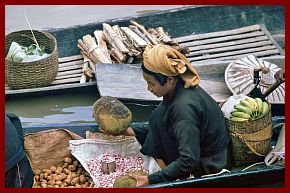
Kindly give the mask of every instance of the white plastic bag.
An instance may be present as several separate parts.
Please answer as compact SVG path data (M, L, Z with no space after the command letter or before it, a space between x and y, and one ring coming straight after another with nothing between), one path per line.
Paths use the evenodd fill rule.
M7 55L6 58L12 61L17 62L22 62L22 61L26 56L25 52L23 51L21 46L17 43L16 42L12 42Z
M246 99L247 96L246 96L242 94L238 95L236 95L230 96L227 100L223 105L221 109L223 111L224 115L226 118L230 118L232 110L234 109L234 105L238 104L242 100Z
M22 62L30 62L40 60L49 56L51 54L45 54L47 53L43 54L42 56L38 55L27 55L23 58Z
M7 55L6 58L10 59L11 61L18 62L30 62L40 60L49 56L50 54L45 53L45 52L36 46L36 44L33 44L28 47L25 47L21 46L16 42L12 42Z

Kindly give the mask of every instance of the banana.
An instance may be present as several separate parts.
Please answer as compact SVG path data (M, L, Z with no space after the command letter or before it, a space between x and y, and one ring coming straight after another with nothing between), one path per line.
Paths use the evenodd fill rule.
M233 121L242 122L243 121L247 121L248 119L236 117L231 117L230 119Z
M251 115L252 114L252 110L251 109L240 104L236 104L235 106L234 104L234 108L241 112L247 113L247 114Z
M259 115L260 114L263 112L263 100L262 102L261 98L255 98L258 108Z
M252 112L258 111L258 108L256 100L250 97L247 97L245 100L249 102L253 107L254 111L253 109Z
M246 100L241 100L240 103L242 105L249 108L249 110L250 108L252 112L256 110L255 109L254 106L250 105L252 104Z
M267 102L262 102L263 106L262 115L266 114L269 108L269 106Z
M243 112L238 111L240 112L233 112L230 114L234 117L242 118L249 119L252 117L248 114Z
M240 111L234 108L231 112L231 113L235 112L239 112Z

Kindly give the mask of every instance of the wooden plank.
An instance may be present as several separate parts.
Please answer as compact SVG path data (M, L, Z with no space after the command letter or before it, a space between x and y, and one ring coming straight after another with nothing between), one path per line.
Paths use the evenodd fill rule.
M212 32L203 34L200 34L185 36L177 38L175 38L173 39L179 43L181 43L191 41L216 37L231 35L246 33L254 31L258 31L261 29L260 25L251 25L253 26L249 26L241 28L230 30L216 32Z
M75 70L60 72L56 75L58 76L61 76L71 74L77 74L82 73L82 69L77 69L79 70Z
M53 85L65 84L72 83L76 83L80 81L80 77L76 77L78 78L72 78L59 80L55 80L50 84Z
M49 92L61 90L73 90L78 88L82 88L91 87L96 85L96 82L90 82L86 83L75 83L59 85L52 85L45 87L33 88L27 89L9 90L5 91L5 95L9 96L12 95L28 94L37 93Z
M67 67L67 66L82 65L83 64L83 60L78 60L74 61L70 61L63 63L59 64L59 68Z
M272 42L275 46L280 52L281 55L285 55L285 53L281 47L280 46L275 40L272 36L271 34L265 26L265 24L264 26L262 23L261 28L265 34L265 35L269 36L268 37Z
M189 47L188 48L190 52L198 50L209 49L222 47L238 45L243 44L257 42L266 40L270 39L266 36L258 36L260 37L250 38L246 39L238 40L227 42L212 44L204 45Z
M146 100L151 101L158 101L163 100L155 96L147 90L147 82L143 79L142 72L140 68L140 64L104 64L99 64L96 71L97 75L96 74L98 89L101 96L111 96L122 99ZM200 85L207 92L218 102L226 100L231 94L227 87L225 83L208 80L202 80ZM119 75L122 74L122 76Z
M82 69L82 65L74 65L72 66L68 66L59 68L58 72L69 71L78 69Z
M188 57L188 58L192 63L192 61L205 60L209 59L222 57L225 56L238 55L247 53L249 54L255 52L269 50L276 50L280 51L274 46L263 46L265 47L258 48L254 48L241 50L229 52L214 54L210 55L206 55L195 57Z
M70 74L62 76L58 76L54 79L56 80L60 80L63 79L72 78L79 77L80 78L82 74L83 73L79 73L77 74Z
M270 41L263 41L259 42L252 43L237 45L233 46L229 46L225 47L217 48L203 50L191 52L186 56L188 57L195 56L205 54L217 53L224 52L231 52L235 50L242 50L250 48L255 48L263 46L271 45L273 43Z
M193 41L185 43L180 43L180 46L187 47L195 46L200 45L215 43L220 42L224 42L234 40L236 40L248 38L257 37L265 35L264 33L259 31L260 32L245 33L247 34L236 35L221 37L209 39L200 40L196 41Z
M202 63L206 62L210 62L225 61L232 61L237 59L243 57L247 56L249 53L246 53L242 54L231 56L217 58L204 60L198 61L191 61L191 62L193 65ZM263 57L276 56L280 54L279 50L277 49L273 50L261 51L254 52L251 52L251 54L253 54L257 57ZM190 59L189 60L190 62Z
M64 57L57 59L59 60L59 64L60 63L71 61L83 59L83 56L81 55L73 55L75 56Z
M147 85L145 81L142 76L141 71L140 65L134 64L131 65L127 64L112 64L108 65L104 64L98 64L96 68L96 76L98 88L100 96L111 96L122 99L129 99L142 100L157 101L162 100L146 90Z

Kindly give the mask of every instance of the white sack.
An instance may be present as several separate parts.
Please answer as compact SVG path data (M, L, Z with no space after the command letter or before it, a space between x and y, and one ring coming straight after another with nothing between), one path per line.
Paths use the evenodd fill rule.
M101 158L105 154L117 154L121 155L125 157L130 157L137 156L141 157L144 161L143 167L149 171L149 174L151 174L161 170L155 159L149 156L146 156L140 153L141 146L135 138L127 138L121 139L111 141L107 140L94 139L72 140L69 141L69 147L73 156L81 163L84 168L90 175L95 183L95 188L100 186L99 182L90 172L88 166L88 162L96 157Z

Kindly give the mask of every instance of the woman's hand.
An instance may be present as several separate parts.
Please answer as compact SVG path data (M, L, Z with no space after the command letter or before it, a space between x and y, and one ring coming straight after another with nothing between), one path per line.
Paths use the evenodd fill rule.
M136 187L148 185L149 183L148 177L146 176L137 175L133 174L131 174L128 176L136 180L137 182Z
M281 69L275 73L274 77L276 80L276 81L280 82L284 82L285 80L285 76L284 78L285 73L284 69Z
M132 128L130 127L128 127L125 131L118 135L134 136L135 136L135 134ZM105 135L104 129L100 128L99 127L99 132L102 133L104 133Z
M128 127L125 131L120 134L122 135L131 136L135 136L135 133L133 129L131 128L133 127Z

